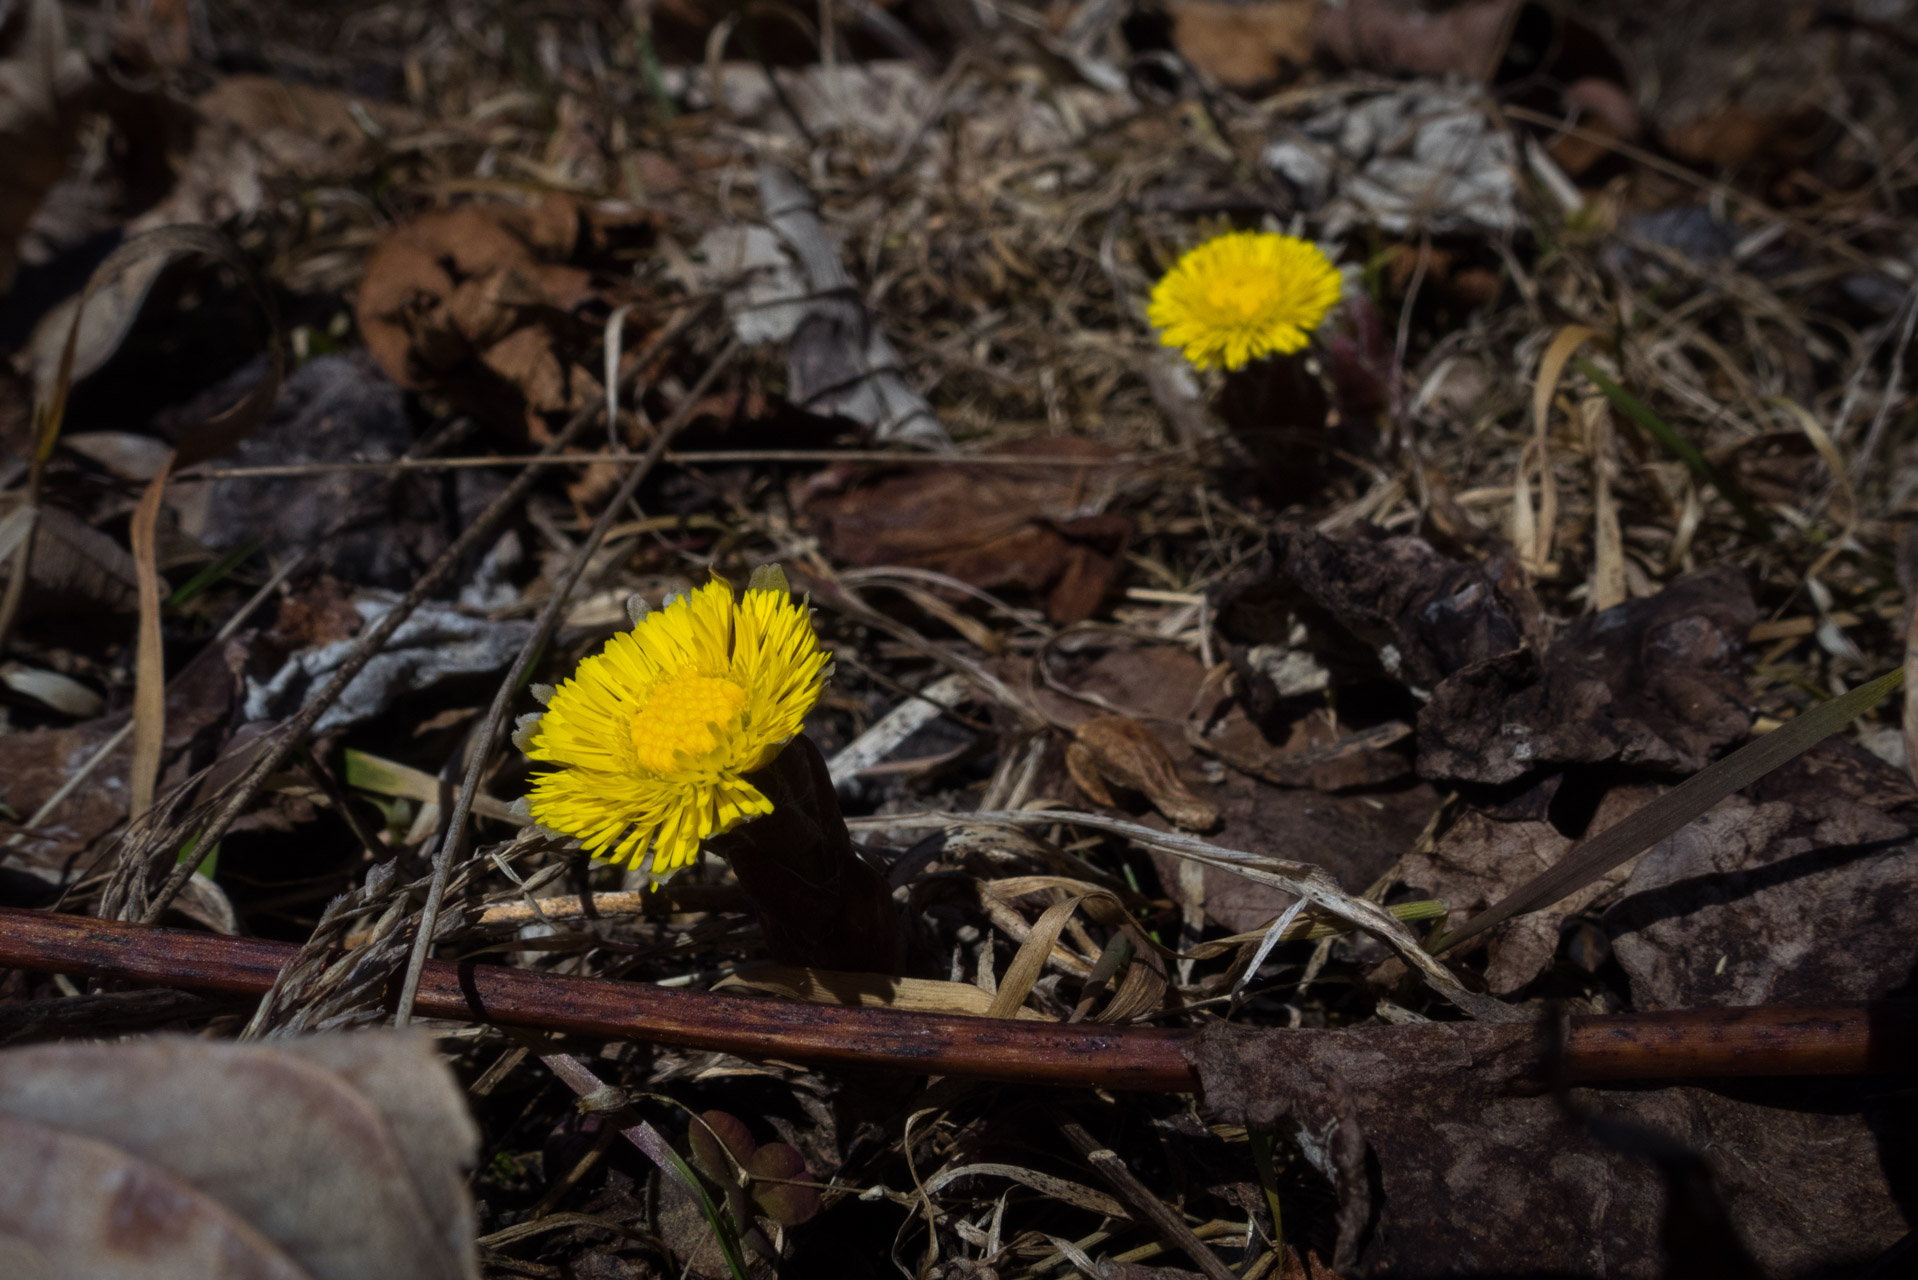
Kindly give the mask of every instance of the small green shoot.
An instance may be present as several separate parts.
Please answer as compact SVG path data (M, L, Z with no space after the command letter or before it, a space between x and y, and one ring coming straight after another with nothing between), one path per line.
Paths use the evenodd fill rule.
M168 596L165 603L170 609L182 607L229 576L254 555L264 543L264 539L256 535L247 538L220 558L200 570Z

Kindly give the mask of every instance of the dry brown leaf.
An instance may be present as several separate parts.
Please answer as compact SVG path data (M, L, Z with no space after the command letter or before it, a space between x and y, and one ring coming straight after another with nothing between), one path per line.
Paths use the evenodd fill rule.
M11 1173L0 1181L0 1273L21 1280L83 1276L93 1280L313 1280L266 1237L217 1202L161 1168L107 1143L0 1112L0 1147Z
M80 125L82 100L92 83L86 60L78 50L68 48L64 20L57 0L26 0L0 11L0 295L11 286L17 267L16 246L42 198L67 170L69 152Z
M98 1144L153 1166L248 1224L316 1280L471 1280L478 1275L471 1216L462 1181L478 1142L456 1085L426 1038L376 1033L340 1038L354 1043L231 1044L172 1038L117 1044L56 1044L9 1051L0 1074L0 1113ZM98 1192L64 1202L75 1215L99 1214ZM22 1153L6 1152L7 1168L32 1169ZM9 1184L35 1182L15 1174Z
M603 248L605 238L651 225L643 218L613 219L591 214L570 196L553 192L531 210L507 204L467 205L425 215L390 232L366 260L354 312L371 353L390 379L409 390L440 390L498 426L543 441L548 431L542 414L576 407L580 396L597 393L588 380L567 374L599 327L566 320L582 307L601 300L613 307L631 299L630 287L614 285L565 259Z
M1348 0L1340 4L1326 4L1319 13L1314 35L1320 47L1347 66L1391 73L1489 80L1497 68L1510 36L1510 24L1520 6L1520 0L1474 0L1437 10L1415 0Z
M1110 459L1117 451L1090 440L1064 437L1017 441L995 447L995 452L1030 455L1031 468L969 467L960 459L941 466L816 477L804 507L833 557L857 567L896 565L937 570L987 590L1011 586L1044 595L1049 615L1060 623L1082 620L1098 607L1114 580L1133 525L1125 515L1080 512L1095 504L1123 474L1121 468L1071 465Z
M1075 744L1084 748L1104 781L1143 795L1174 824L1192 831L1206 831L1218 826L1220 816L1217 808L1195 795L1178 775L1177 768L1165 744L1142 723L1128 716L1106 715L1084 722L1073 729Z
M1918 864L1911 839L1918 826L1918 798L1904 774L1849 743L1829 740L1717 806L1639 859L1602 923L1640 1009L1882 999L1910 990L1911 939L1918 930Z
M82 603L119 612L138 608L139 569L133 557L119 543L60 508L45 505L39 509L35 529L29 583L34 593L27 598L29 611L40 609L56 610Z
M1234 770L1217 786L1198 784L1193 790L1220 812L1221 825L1211 838L1225 846L1316 863L1347 887L1364 886L1383 873L1416 838L1440 802L1436 793L1425 784L1384 785L1368 795L1334 795L1279 786ZM1207 672L1191 651L1170 644L1111 650L1083 667L1056 672L1062 684L1141 717L1180 721L1190 714ZM1190 884L1203 899L1205 915L1234 934L1263 928L1292 904L1291 896L1218 867L1200 867L1155 850L1152 856L1168 889ZM1394 757L1345 767L1331 761L1326 779L1348 786L1372 774L1381 785L1407 778L1403 755L1389 749L1364 754ZM1097 714L1096 708L1062 695L1035 678L1017 677L1054 723L1075 724ZM1165 743L1176 766L1191 772L1199 757L1182 737ZM1261 755L1309 747L1310 730L1296 743L1261 743ZM1155 813L1144 820L1155 825L1162 821ZM1257 738L1258 730L1246 724L1247 735Z
M1285 73L1310 65L1314 47L1313 29L1319 0L1278 0L1252 5L1226 3L1221 0L1176 0L1170 6L1172 44L1197 68L1226 88L1241 89L1274 84Z
M180 782L208 763L225 732L239 694L238 665L245 661L248 645L243 635L192 663L177 676L167 696L166 785ZM128 722L125 712L60 728L43 728L0 735L0 801L23 819L35 813L85 761ZM48 817L45 824L13 850L14 856L39 866L72 872L71 857L125 821L130 749L124 743Z
M1456 927L1564 857L1576 843L1540 817L1505 822L1479 811L1467 811L1429 849L1408 854L1401 865L1400 878L1424 896L1442 899L1450 906L1449 923ZM1526 986L1550 963L1558 947L1562 921L1614 896L1630 872L1621 866L1551 908L1508 923L1492 934L1485 982L1494 995L1508 996ZM1606 793L1586 831L1592 836L1630 815L1659 792L1655 787L1625 786Z
M1254 1030L1220 1022L1204 1027L1192 1055L1208 1106L1228 1121L1266 1128L1281 1124L1313 1139L1308 1155L1338 1193L1339 1268L1349 1274L1408 1276L1567 1275L1614 1277L1707 1274L1707 1266L1669 1266L1666 1246L1699 1248L1706 1227L1740 1238L1770 1275L1803 1275L1837 1263L1865 1262L1906 1233L1897 1185L1909 1145L1909 1120L1872 1096L1881 1086L1833 1084L1810 1105L1803 1089L1572 1089L1578 1107L1604 1116L1611 1134L1629 1126L1662 1140L1631 1149L1571 1126L1556 1099L1509 1086L1536 1058L1539 1029L1531 1024L1440 1023L1338 1030ZM1675 1148L1700 1154L1711 1176L1672 1194L1654 1161Z
M133 744L128 818L136 821L147 813L153 802L165 739L166 679L163 643L159 575L155 559L155 528L174 459L170 454L157 476L151 480L134 513L130 530L139 581L140 616L136 649Z
M1503 784L1554 765L1616 762L1630 767L1696 773L1725 749L1746 739L1751 724L1742 671L1745 638L1757 611L1741 572L1725 567L1679 577L1658 594L1578 619L1541 655L1527 649L1490 657L1455 671L1439 684L1419 715L1419 771L1427 778Z

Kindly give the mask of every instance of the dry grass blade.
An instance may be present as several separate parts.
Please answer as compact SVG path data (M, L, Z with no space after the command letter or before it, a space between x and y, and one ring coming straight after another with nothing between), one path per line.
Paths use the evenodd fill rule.
M1549 906L1588 884L1607 871L1680 830L1719 801L1773 771L1869 711L1905 679L1903 666L1801 715L1725 757L1580 846L1561 861L1467 923L1433 943L1433 953L1442 952L1514 916Z
M1034 925L1015 956L987 1010L988 1017L1007 1018L1015 1016L1041 974L1045 964L1067 923L1084 898L1080 895L1068 898L1049 907Z
M929 1195L937 1194L955 1181L968 1177L991 1176L1002 1177L1075 1207L1107 1217L1124 1220L1131 1217L1124 1205L1108 1196L1077 1183L1032 1169L1003 1163L982 1162L956 1166L942 1170L926 1181L923 1189Z
M1492 997L1472 992L1422 948L1397 917L1378 904L1346 893L1318 866L1226 848L1182 833L1160 831L1131 822L1096 814L1065 810L940 812L909 816L894 815L874 820L889 828L991 826L1019 828L1065 824L1106 832L1177 857L1215 866L1306 899L1323 913L1381 939L1438 994L1474 1018L1491 1021L1514 1021L1527 1016Z
M1236 1275L1197 1237L1179 1214L1167 1205L1130 1171L1117 1153L1094 1139L1089 1132L1076 1122L1066 1121L1058 1125L1062 1134L1123 1199L1189 1257L1209 1280L1237 1280Z
M1518 546L1521 555L1535 573L1541 572L1550 561L1557 520L1557 493L1551 458L1548 423L1552 402L1566 364L1576 349L1595 334L1593 330L1579 325L1567 325L1556 335L1542 357L1532 399L1534 438L1532 444L1540 474L1539 510L1534 517L1524 480L1525 460L1521 458L1514 496L1514 532L1531 534Z
M131 521L130 538L139 577L139 616L133 720L133 757L129 788L129 819L137 820L151 809L161 763L165 736L165 668L161 622L162 604L156 555L156 526L173 460L171 454L146 489Z

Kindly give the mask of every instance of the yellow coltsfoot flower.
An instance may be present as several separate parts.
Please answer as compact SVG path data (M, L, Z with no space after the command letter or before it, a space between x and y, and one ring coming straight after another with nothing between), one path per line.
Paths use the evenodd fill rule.
M565 767L537 776L528 800L531 817L541 826L578 839L593 856L663 877L696 860L701 842L771 810L772 804L745 776L764 768L799 731L830 673L829 655L820 648L807 608L792 601L784 573L770 565L756 570L742 598L720 579L644 615L637 605L634 629L619 634L547 697L544 715L523 718L516 740L531 759Z
M1243 231L1219 235L1184 254L1153 289L1148 310L1149 322L1161 331L1162 344L1182 348L1189 361L1202 370L1222 365L1230 371L1269 354L1289 354L1302 348L1341 294L1341 275L1325 254L1309 241L1274 233Z

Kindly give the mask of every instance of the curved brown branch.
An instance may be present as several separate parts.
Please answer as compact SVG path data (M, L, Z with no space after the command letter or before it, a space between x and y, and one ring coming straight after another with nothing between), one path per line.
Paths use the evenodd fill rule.
M609 1039L629 1039L833 1066L1137 1091L1194 1092L1199 1079L1186 1053L1194 1034L1183 1029L1111 1028L806 1004L560 975L492 964L429 962L422 975L415 1009L424 1016L474 1021ZM1778 1006L1571 1018L1564 1066L1570 1079L1584 1081L1760 1075L1851 1074L1918 1070L1918 1001L1889 1001L1870 1005ZM263 995L296 945L0 907L0 966L166 985L191 990ZM1272 1032L1275 1045L1314 1031ZM1379 1028L1381 1036L1418 1028Z

